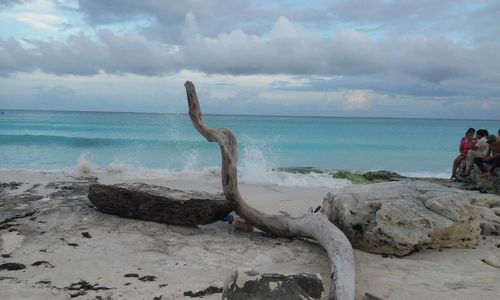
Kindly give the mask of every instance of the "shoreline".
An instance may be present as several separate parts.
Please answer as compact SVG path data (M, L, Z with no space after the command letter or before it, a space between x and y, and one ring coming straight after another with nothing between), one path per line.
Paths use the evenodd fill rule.
M257 232L230 231L228 223L218 222L196 228L154 223L103 214L91 207L86 195L88 184L97 180L101 183L141 182L185 190L196 190L214 193L221 193L220 180L217 176L194 180L183 178L160 179L126 178L114 174L99 174L99 178L63 173L47 173L20 171L0 171L1 195L0 212L10 211L27 212L27 216L0 223L0 236L2 240L1 264L13 262L25 265L25 269L14 271L0 270L0 289L5 299L66 299L84 290L70 288L83 280L94 287L74 299L93 299L97 296L114 299L150 299L161 296L165 299L192 299L183 292L200 292L211 286L220 287L231 271L239 267L253 268L258 271L288 273L309 272L322 274L324 285L328 284L329 269L327 256L317 244L299 239L270 238ZM356 272L356 299L363 299L365 292L384 299L470 299L474 298L493 299L500 293L498 270L482 261L492 255L500 255L499 236L485 236L474 249L424 250L402 258L387 257L355 250ZM251 205L263 211L279 214L284 212L294 216L302 214L310 207L321 205L324 195L336 189L327 187L292 187L243 183L240 187L242 194ZM202 299L220 299L220 294L205 295Z

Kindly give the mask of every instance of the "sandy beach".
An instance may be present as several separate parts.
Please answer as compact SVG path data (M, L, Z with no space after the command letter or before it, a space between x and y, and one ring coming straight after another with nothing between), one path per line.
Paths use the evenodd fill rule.
M101 213L94 208L86 197L86 189L91 181L103 183L141 182L185 190L194 190L221 193L220 181L215 177L192 180L185 178L149 179L128 177L118 174L98 174L93 177L84 177L70 173L47 173L20 171L0 171L0 180L2 184L0 206L0 264L16 263L22 265L18 270L0 269L0 299L191 299L190 295L214 287L221 288L226 277L236 268L252 268L261 272L295 273L302 272L320 273L323 279L330 277L328 259L322 248L314 242L297 239L271 238L259 231L249 232L234 231L229 224L222 222L196 227L177 226L122 218ZM356 299L364 299L366 292L382 299L497 299L500 292L500 270L482 260L500 260L500 239L496 236L484 236L477 247L469 249L424 250L402 258L386 257L355 250L356 270ZM242 184L240 188L247 201L256 208L278 214L283 213L298 216L309 208L320 205L327 192L335 192L330 187L285 187L274 185L258 185ZM203 299L220 299L221 293L203 295ZM330 280L323 280L326 286Z

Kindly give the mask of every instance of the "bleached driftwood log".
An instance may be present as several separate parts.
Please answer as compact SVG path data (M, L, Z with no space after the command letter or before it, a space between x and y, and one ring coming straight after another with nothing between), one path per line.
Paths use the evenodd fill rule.
M355 268L353 252L350 242L341 230L329 221L328 217L333 209L326 201L321 209L311 210L299 218L277 215L272 215L256 210L245 202L238 189L237 172L237 141L231 130L226 128L214 129L207 127L204 122L194 84L188 80L185 85L188 100L190 117L194 126L205 139L210 142L216 142L220 145L222 160L222 168L221 172L223 192L227 200L235 203L235 212L257 228L273 235L283 237L302 237L314 239L326 250L330 261L331 273L331 283L329 293L329 299L354 299L355 283Z

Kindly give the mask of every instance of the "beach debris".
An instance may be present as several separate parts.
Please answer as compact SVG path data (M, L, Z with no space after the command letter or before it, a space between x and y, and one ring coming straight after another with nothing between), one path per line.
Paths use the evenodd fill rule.
M239 191L237 171L238 147L236 138L230 129L226 128L214 129L207 126L204 122L195 87L192 82L188 81L184 84L186 91L190 118L195 129L209 142L215 142L220 146L222 159L221 174L222 188L226 200L233 204L235 212L253 226L271 235L279 237L302 237L316 240L326 250L330 264L331 273L329 295L329 299L353 300L355 293L355 266L353 250L351 245L345 234L329 220L327 216L332 209L330 205L323 204L318 212L309 211L299 218L280 215L271 215L256 209L247 204Z
M67 245L74 247L78 247L80 245L76 243L67 243Z
M43 260L39 261L37 261L30 265L35 266L41 266L43 265L44 267L55 268L55 266L53 266L50 262Z
M331 220L347 235L354 247L369 252L373 253L403 256L425 248L471 247L476 246L480 239L480 220L476 210L471 204L471 200L465 191L428 182L412 181L397 181L380 183L369 185L355 185L344 188L334 194L330 193L325 197L324 202L333 208L329 216Z
M87 294L87 291L91 291L108 290L112 288L105 287L101 287L98 283L94 284L90 284L90 283L84 280L80 280L79 282L73 283L63 289L73 291L79 291L76 293L70 294L70 297L73 298L81 296Z
M365 296L364 300L383 300L382 298L375 296L367 292L366 294L365 292Z
M24 264L12 262L7 263L1 264L0 265L0 271L4 270L9 271L13 271L25 269L26 267Z
M85 238L92 238L92 236L88 233L90 232L82 232L81 235Z
M187 291L184 292L183 295L186 296L193 298L198 297L202 297L204 296L223 292L223 288L214 286L209 286L209 287L203 290L197 292Z
M129 274L125 274L124 277L131 278L129 277L134 277L138 278L140 276L138 274L134 273L127 273Z
M4 280L17 279L15 277L1 276L0 277L0 281Z
M303 273L286 275L275 273L260 273L254 270L245 268L240 268L233 271L226 280L224 284L222 299L276 299L280 300L291 299L320 299L324 289L320 274Z
M134 184L107 185L97 184L92 184L89 189L88 198L100 211L124 217L177 225L192 225L209 224L221 220L230 212L234 209L234 204L224 199L223 195L215 195L206 193L191 191L181 191L159 186L138 183Z
M137 279L143 282L151 281L155 281L156 279L156 277L155 276L147 275L145 276L140 277Z

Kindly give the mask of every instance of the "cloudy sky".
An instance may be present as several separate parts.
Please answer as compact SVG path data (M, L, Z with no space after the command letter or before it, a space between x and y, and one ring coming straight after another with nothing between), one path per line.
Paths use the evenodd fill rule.
M307 1L185 0L0 0L0 109L35 109L164 112L187 112L183 83L187 80L195 82L205 113L292 115L500 119L500 1L476 0L353 0Z

